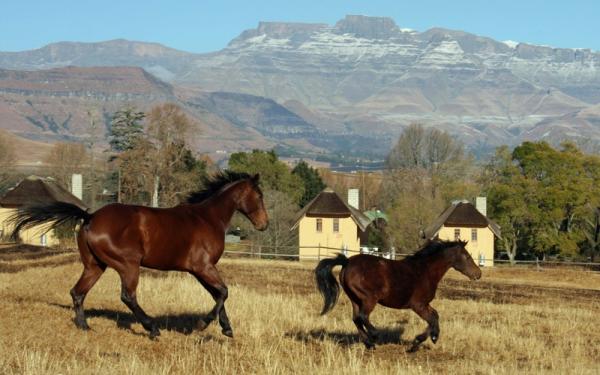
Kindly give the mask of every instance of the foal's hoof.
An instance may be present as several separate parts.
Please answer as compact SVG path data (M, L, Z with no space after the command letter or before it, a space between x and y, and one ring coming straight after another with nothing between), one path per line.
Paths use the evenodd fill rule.
M233 338L233 332L231 328L227 328L222 330L222 334L228 337Z
M76 327L82 330L86 331L90 330L90 328L86 321L82 321L74 320Z
M149 335L150 339L154 340L155 339L159 336L160 336L160 330L157 328L153 328L150 333Z

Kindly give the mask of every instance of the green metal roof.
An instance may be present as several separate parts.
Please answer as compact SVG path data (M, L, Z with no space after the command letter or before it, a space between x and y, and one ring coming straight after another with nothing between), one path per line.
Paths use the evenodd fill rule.
M387 222L389 221L387 215L383 212L379 210L369 210L362 213L365 215L369 218L370 222L371 222L378 219L382 219L386 221Z

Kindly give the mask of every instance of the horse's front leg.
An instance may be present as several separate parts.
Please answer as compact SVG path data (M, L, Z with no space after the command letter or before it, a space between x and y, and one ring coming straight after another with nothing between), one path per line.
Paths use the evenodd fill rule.
M216 268L212 265L206 265L201 269L192 273L211 295L215 301L215 305L208 315L203 319L198 322L198 329L203 330L214 320L218 317L223 334L229 337L233 337L233 334L230 322L226 312L224 304L228 296L228 289L222 280Z
M418 315L428 323L428 326L424 332L416 336L409 351L411 352L416 351L419 345L430 337L434 345L438 340L440 331L439 326L439 316L436 310L427 304L428 305L417 305L412 308Z

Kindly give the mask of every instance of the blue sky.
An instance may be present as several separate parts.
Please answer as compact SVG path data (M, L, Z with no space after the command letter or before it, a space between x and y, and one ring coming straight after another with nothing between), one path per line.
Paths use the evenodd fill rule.
M461 1L394 0L382 1L322 0L318 1L264 0L227 1L177 0L166 1L160 0L94 0L3 0L0 4L0 51L16 51L38 48L46 44L59 41L81 41L88 42L122 38L133 40L158 42L174 48L194 52L207 52L221 49L244 29L254 28L261 21L315 22L333 24L347 14L357 14L392 17L400 27L422 31L435 26L461 30L502 40L511 40L562 47L576 47L600 50L600 1L573 0L569 1L551 0Z

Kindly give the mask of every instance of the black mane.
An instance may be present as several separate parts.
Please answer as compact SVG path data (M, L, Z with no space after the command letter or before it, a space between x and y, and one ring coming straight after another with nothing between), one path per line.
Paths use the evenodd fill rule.
M432 240L428 240L420 249L407 258L417 259L436 254L448 248L456 246L466 246L467 241L451 241L445 240L436 239Z
M210 197L222 189L227 184L238 181L252 178L249 174L242 172L236 172L228 170L222 170L211 176L204 176L201 181L202 183L203 189L189 194L186 200L186 202L190 204L199 203Z

